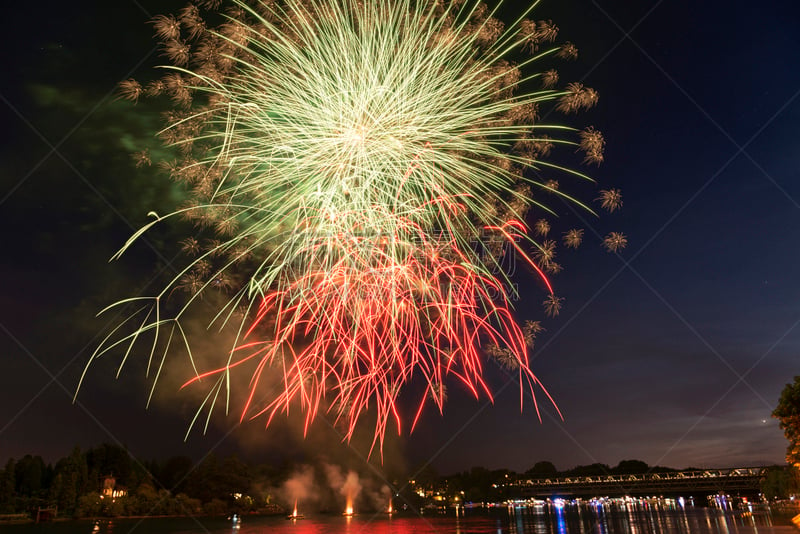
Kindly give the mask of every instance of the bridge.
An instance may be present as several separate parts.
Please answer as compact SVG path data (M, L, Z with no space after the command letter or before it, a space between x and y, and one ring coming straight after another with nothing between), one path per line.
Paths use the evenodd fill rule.
M760 485L766 474L767 467L747 467L743 468L711 469L637 474L594 476L580 476L538 479L520 479L510 484L513 492L525 497L545 498L552 497L591 497L610 496L705 495L721 493L731 494L756 495L760 492Z

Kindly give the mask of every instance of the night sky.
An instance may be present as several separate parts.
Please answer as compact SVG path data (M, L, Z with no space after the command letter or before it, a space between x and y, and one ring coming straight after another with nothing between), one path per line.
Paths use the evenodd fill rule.
M415 433L387 443L386 463L412 469L429 460L442 475L479 465L523 471L546 459L561 469L598 462L613 465L628 458L676 468L744 466L783 463L786 441L771 414L783 386L800 372L800 286L796 266L800 257L800 4L793 1L545 0L534 18L552 18L561 29L559 38L577 44L581 57L562 71L562 80L578 80L600 91L600 105L577 119L603 131L607 140L606 162L592 173L603 186L623 189L624 209L596 219L560 206L564 226L583 224L588 236L582 249L559 257L566 269L554 279L557 294L566 298L561 315L546 319L540 305L545 295L532 277L520 276L519 318L544 320L532 368L557 401L563 420L540 394L541 424L529 399L520 414L518 384L493 364L485 372L496 394L494 405L472 398L454 383L442 418L430 408ZM76 446L122 443L140 460L183 454L199 459L211 450L263 462L323 455L354 464L369 450L363 433L348 448L325 420L318 421L305 441L293 419L266 430L262 419L238 425L238 409L217 416L206 434L196 431L183 441L197 398L177 391L169 377L159 388L148 410L143 354L114 379L118 359L110 357L93 364L75 405L71 402L84 366L111 320L93 315L116 299L139 294L175 253L176 229L160 228L118 262L107 261L153 210L165 212L177 201L174 187L134 164L130 152L156 144L152 136L160 123L155 109L116 100L115 83L131 76L151 80L160 61L147 20L183 3L145 0L13 2L4 11L4 70L0 80L0 167L0 224L3 248L0 312L0 461L32 452L54 462ZM592 232L624 231L630 244L619 256L606 253ZM504 8L510 14L520 9L510 0Z

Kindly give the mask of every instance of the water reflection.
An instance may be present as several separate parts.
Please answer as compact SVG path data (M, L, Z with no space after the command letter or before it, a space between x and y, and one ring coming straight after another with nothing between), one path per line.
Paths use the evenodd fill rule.
M655 502L599 500L598 501L570 502L559 501L531 504L512 503L494 507L460 510L458 517L453 510L448 514L432 514L419 517L405 513L386 514L384 510L375 514L363 513L352 516L330 515L308 516L303 520L286 520L285 516L277 517L246 516L234 523L232 518L192 518L124 519L56 523L36 525L3 526L3 534L288 534L561 534L768 534L796 532L788 517L776 526L775 517L767 507L758 507L730 510L681 506Z
M557 534L566 534L567 529L565 515L564 510L567 505L563 501L559 500L556 501L552 511L555 519L555 525ZM571 517L574 514L570 514Z
M695 508L690 502L679 499L633 499L629 498L583 501L519 502L508 508L509 522L506 532L517 534L707 534L774 533L782 530L788 533L795 532L788 526L790 521L784 520L776 525L771 511L767 506L750 504L733 509Z

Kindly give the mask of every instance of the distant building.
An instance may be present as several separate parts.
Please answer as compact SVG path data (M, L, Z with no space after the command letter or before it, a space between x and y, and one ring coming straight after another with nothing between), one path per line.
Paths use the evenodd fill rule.
M116 479L111 475L104 477L101 493L102 497L115 498L124 496L128 493L124 488L116 486Z

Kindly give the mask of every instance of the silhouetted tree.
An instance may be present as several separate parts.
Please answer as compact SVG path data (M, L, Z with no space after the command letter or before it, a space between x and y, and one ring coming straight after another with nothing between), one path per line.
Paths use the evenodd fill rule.
M174 493L182 492L185 486L187 477L195 464L190 458L183 456L169 458L163 465L155 468L153 474L160 485Z
M29 497L39 497L43 488L46 474L46 466L41 456L26 455L15 465L15 488L18 495Z
M135 485L133 464L129 452L124 448L114 444L105 443L95 448L89 450L86 455L86 460L89 470L96 475L98 482L104 477L111 475L116 479L118 485L129 487Z
M246 493L250 486L250 468L235 456L228 457L221 462L215 454L211 453L188 476L183 490L188 496L199 499L205 503L215 498L232 501L234 493Z
M558 475L558 471L556 467L552 462L548 461L539 461L533 465L533 467L526 471L525 474L531 477L540 478L552 477Z
M577 466L567 472L566 475L579 476L602 476L611 474L611 469L607 464L597 463L587 465Z
M647 463L639 460L622 460L613 470L613 474L641 474L649 472L651 469Z
M797 472L794 466L774 466L768 468L764 478L761 483L761 491L765 498L769 500L786 498L798 491L797 476Z
M5 513L12 513L15 507L14 503L15 497L16 474L15 466L15 462L13 459L9 459L0 475L0 512Z
M793 383L786 384L781 393L778 404L774 411L772 412L772 416L778 419L786 437L789 442L786 457L787 462L795 466L800 466L800 375L794 377Z
M487 468L476 466L471 468L465 477L464 484L466 488L465 493L465 497L469 500L477 502L489 500L490 494L489 490L492 483L492 474Z
M69 456L61 460L56 464L54 477L50 489L50 499L57 505L61 515L75 513L78 507L78 498L89 491L88 468L85 455L76 446Z

